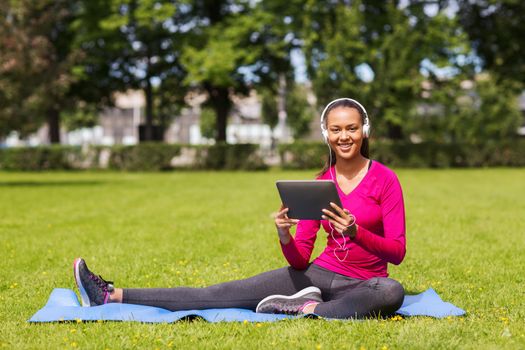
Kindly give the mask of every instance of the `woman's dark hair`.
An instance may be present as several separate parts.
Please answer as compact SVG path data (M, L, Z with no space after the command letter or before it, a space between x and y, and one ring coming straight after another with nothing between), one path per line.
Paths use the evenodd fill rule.
M324 122L327 127L327 120L329 115L331 111L339 107L352 108L356 109L359 112L363 125L365 121L365 114L361 107L355 103L350 100L341 100L333 103L326 111L324 117ZM318 176L320 176L326 172L330 167L336 164L336 155L334 151L330 148L331 157L327 158L323 169L319 172ZM360 151L361 155L365 157L365 158L369 158L369 139L364 137ZM330 158L331 158L331 163L330 163Z

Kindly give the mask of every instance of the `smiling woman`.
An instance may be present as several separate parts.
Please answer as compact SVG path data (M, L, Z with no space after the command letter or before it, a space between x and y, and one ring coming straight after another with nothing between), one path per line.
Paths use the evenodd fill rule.
M330 149L331 158L318 180L332 180L335 184L342 207L332 203L330 208L322 210L322 220L295 220L287 216L288 208L282 208L274 218L282 251L290 266L262 273L246 279L227 282L203 288L114 288L112 283L91 272L83 259L77 259L74 264L74 275L85 306L96 305L112 302L147 305L165 308L173 311L195 309L218 308L245 308L265 313L281 313L298 314L311 313L330 318L359 318L391 315L401 306L404 296L404 290L400 283L388 277L387 263L399 264L405 256L405 214L401 188L396 175L385 166L368 158L368 137L370 133L370 125L366 111L357 101L345 98L333 101L326 107L321 117L322 134ZM321 225L327 234L326 248L315 260L310 260L317 234ZM290 229L297 225L296 235L292 236Z
M301 311L340 317L383 315L394 312L403 300L403 287L397 282L388 278L387 263L399 264L403 260L406 248L405 233L405 213L401 187L395 173L378 162L369 159L368 144L371 128L366 110L359 102L348 98L341 98L328 103L321 116L321 128L323 137L329 148L330 157L317 179L334 181L343 207L332 204L332 208L323 210L322 221L292 220L286 216L287 208L280 212L276 222L284 254L291 266L298 269L314 270L318 266L335 273L329 290L322 290L323 302L307 304ZM309 258L321 224L328 235L326 250L309 265ZM295 236L291 236L289 228L298 224ZM278 296L272 300L284 300ZM332 290L336 285L338 294Z

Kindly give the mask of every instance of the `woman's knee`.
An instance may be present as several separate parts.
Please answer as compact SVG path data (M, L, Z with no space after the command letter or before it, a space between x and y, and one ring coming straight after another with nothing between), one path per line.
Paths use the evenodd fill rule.
M384 286L385 299L389 305L391 305L393 309L397 310L402 304L404 300L405 292L404 287L397 281L393 279L389 278L385 278L385 288Z
M396 311L402 305L404 298L405 292L403 286L397 281L393 279L389 278L373 278L374 281L370 281L375 285L374 287L379 290L386 308Z

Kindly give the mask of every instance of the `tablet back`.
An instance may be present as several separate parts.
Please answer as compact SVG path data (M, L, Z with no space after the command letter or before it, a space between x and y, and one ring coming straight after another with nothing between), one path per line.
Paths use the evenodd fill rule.
M289 218L309 220L321 220L322 209L331 209L329 203L333 202L339 206L342 207L334 181L328 180L286 180L284 181L277 181L276 183L283 205L289 209L288 216Z

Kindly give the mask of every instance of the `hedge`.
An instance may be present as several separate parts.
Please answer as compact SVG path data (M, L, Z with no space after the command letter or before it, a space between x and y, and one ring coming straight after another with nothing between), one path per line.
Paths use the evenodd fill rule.
M417 168L428 167L432 168L465 167L512 166L525 166L525 138L500 142L490 141L478 144L454 143L439 143L427 142L415 144L407 142L382 141L372 140L370 148L370 157L392 167L408 167ZM281 160L281 166L286 169L320 169L327 159L328 149L324 143L300 142L279 146L279 152Z
M317 142L296 142L291 144L283 144L279 145L278 150L280 158L281 167L284 169L321 169L327 160L329 153L329 149L326 144Z
M175 168L189 169L240 170L262 170L268 168L259 153L259 145L249 144L237 144L231 145L223 143L207 146L168 144L151 142L128 146L119 145L113 146L91 146L82 148L70 146L49 146L10 148L0 149L0 169L24 171L85 169L108 168L116 170L133 171L150 171L169 170ZM174 161L180 155L183 148L193 150L191 160L183 165L176 165Z
M231 170L263 170L268 168L259 152L259 146L255 144L234 144L219 143L209 146L200 146L196 148L197 150L193 165L189 167L196 169Z
M263 170L269 168L260 153L259 145L249 144L227 144L223 143L202 146L155 143L142 143L134 146L92 146L83 148L72 146L49 146L0 149L0 169L20 171L56 170L107 168L128 171L153 171L177 169L248 170ZM453 167L520 166L525 166L525 139L519 139L502 142L489 141L478 144L453 143L443 144L426 142L417 144L372 140L370 151L371 158L393 167L430 167L434 168ZM325 144L318 142L296 142L292 144L281 144L278 149L282 169L321 169L328 156L328 149Z
M142 171L152 171L167 170L171 169L171 160L181 153L181 146L177 145L151 142L135 145L125 146L118 145L110 148L109 167L111 169L119 170Z
M52 145L54 146L29 147L17 148L8 148L0 149L0 169L7 170L33 171L40 170L66 170L75 168L75 164L79 162L82 157L82 152L80 147L70 146Z

